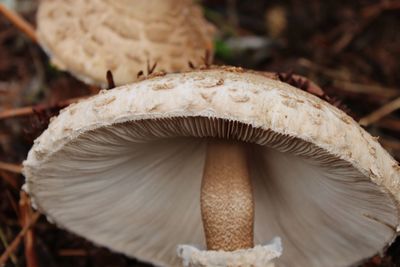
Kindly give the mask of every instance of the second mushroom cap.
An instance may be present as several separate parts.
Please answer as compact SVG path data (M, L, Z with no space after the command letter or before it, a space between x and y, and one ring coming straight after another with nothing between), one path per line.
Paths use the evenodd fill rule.
M206 49L212 55L214 27L204 19L201 8L191 0L106 0L102 1L94 0L75 0L71 1L55 0L41 0L37 16L38 26L37 30L39 41L44 48L50 55L52 62L59 68L70 72L85 82L102 85L106 84L105 74L109 70L113 73L116 85L122 85L136 80L137 74L143 71L146 75L146 69L155 66L157 71L175 72L189 69L189 61L196 66L203 63Z

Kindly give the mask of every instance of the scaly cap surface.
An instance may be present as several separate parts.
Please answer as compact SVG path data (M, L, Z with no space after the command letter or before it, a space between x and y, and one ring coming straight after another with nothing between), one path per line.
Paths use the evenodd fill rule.
M205 155L205 137L225 138L247 142L250 150L250 171L254 185L255 211L255 244L263 244L276 236L281 236L284 250L282 257L277 260L277 266L308 266L313 267L348 266L375 254L389 244L397 234L399 222L400 170L398 163L382 148L378 142L342 111L314 96L263 74L244 71L236 68L219 68L155 77L107 91L68 107L50 123L49 128L37 139L24 164L27 190L40 210L56 223L95 242L145 261L164 266L176 266L180 264L175 252L177 244L190 244L205 245L199 207L200 187Z
M38 27L37 32L40 43L49 54L53 63L62 70L66 70L86 82L102 85L106 84L106 71L112 71L116 85L126 84L135 80L138 72L142 71L146 72L147 65L157 64L156 71L174 72L187 70L189 60L195 65L202 64L205 52L208 48L212 54L212 38L214 29L203 17L201 9L190 0L121 0L117 1L105 0L75 0L71 1L57 0L42 0L39 6L37 18Z

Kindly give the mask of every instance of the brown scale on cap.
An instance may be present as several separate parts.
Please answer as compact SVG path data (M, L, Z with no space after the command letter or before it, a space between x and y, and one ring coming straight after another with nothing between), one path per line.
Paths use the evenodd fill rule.
M201 58L202 62L203 63L197 66L194 64L192 60L190 60L188 61L188 65L191 70L204 70L214 68L224 67L222 66L218 66L212 65L213 57L212 52L209 50L211 49L206 49L204 53L204 56Z
M319 86L309 81L307 78L296 75L291 71L287 73L277 73L276 76L280 81L287 83L291 85L304 91L308 92L317 96L323 100L340 109L350 115L351 117L356 118L356 115L344 104L340 98L328 96Z
M110 89L115 88L115 84L112 72L109 69L106 74L106 76L108 87L106 88Z
M166 75L166 72L164 71L155 71L156 68L158 63L156 60L151 66L149 61L147 61L147 74L142 70L139 71L136 76L138 81L140 81L162 76Z

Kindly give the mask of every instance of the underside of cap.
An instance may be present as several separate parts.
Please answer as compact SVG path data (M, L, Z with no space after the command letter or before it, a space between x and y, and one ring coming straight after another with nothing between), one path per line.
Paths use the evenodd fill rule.
M126 84L135 80L140 71L145 72L156 63L155 71L177 72L189 69L189 61L195 65L200 65L204 63L204 55L207 49L212 55L212 38L215 30L203 17L201 9L189 0L110 1L90 0L75 0L72 5L70 1L55 0L42 0L39 6L37 18L38 27L37 32L39 41L51 58L52 62L60 69L69 71L80 79L88 83L107 85L106 73L109 69L113 73L116 86Z
M175 253L178 244L205 245L200 216L200 186L205 157L205 145L208 138L220 138L241 141L247 144L255 202L255 244L264 244L276 236L281 236L284 250L283 254L276 262L276 266L308 266L313 267L348 266L379 252L395 238L399 219L399 169L396 163L376 141L343 112L313 96L288 85L261 75L227 68L166 75L107 91L65 109L36 141L24 164L24 173L27 179L27 189L39 209L59 225L112 249L154 264L165 266L177 266L180 262Z

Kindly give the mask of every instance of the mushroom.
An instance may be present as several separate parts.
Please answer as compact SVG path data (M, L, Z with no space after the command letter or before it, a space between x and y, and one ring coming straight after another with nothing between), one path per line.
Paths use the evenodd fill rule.
M58 225L108 248L160 266L179 266L181 257L185 266L274 266L297 266L318 267L349 266L382 251L396 236L399 228L400 168L397 162L382 148L378 142L345 113L317 97L278 80L275 76L231 67L215 67L208 69L155 77L107 91L68 107L50 123L49 127L35 142L24 164L26 187L37 208Z
M39 6L37 17L37 36L40 43L50 56L53 64L62 70L67 70L80 79L88 83L106 85L105 73L109 70L113 73L117 85L122 85L134 81L137 75L146 68L156 67L157 71L175 72L189 69L188 62L198 65L203 62L205 50L212 52L212 37L215 29L203 18L201 9L190 0L122 0L116 1L76 0L72 1L52 0L42 0Z

